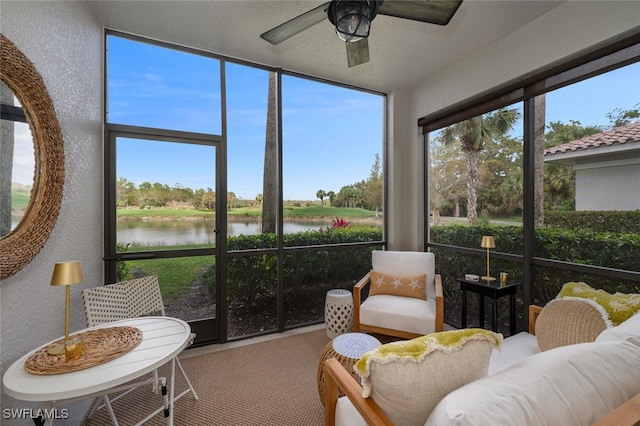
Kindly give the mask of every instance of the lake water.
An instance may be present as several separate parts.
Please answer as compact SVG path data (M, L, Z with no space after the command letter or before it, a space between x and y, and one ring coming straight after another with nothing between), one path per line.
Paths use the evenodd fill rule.
M117 221L117 242L123 244L131 243L138 246L178 245L197 244L213 244L215 240L214 221L199 218L179 221L160 220L144 221ZM229 222L227 228L228 236L261 234L261 222ZM321 227L331 225L331 220L325 223L295 222L284 222L284 233L294 233L309 230L317 230Z

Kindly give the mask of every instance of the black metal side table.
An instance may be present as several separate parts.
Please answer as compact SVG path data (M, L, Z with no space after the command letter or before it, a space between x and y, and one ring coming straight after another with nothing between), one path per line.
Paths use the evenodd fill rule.
M466 328L467 322L467 291L471 291L479 294L479 321L481 329L485 327L484 314L484 296L490 296L493 302L492 323L492 330L497 333L497 299L503 296L509 295L510 299L510 335L514 335L516 328L516 320L515 297L518 287L522 284L519 282L510 282L501 286L499 280L489 282L481 280L475 281L467 280L463 278L459 278L460 288L462 295L461 318L461 328Z

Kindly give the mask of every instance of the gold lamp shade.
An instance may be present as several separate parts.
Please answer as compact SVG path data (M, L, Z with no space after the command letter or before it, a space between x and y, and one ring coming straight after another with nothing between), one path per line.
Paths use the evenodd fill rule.
M84 281L83 273L80 261L69 261L67 262L58 262L55 264L51 282L51 286L69 286Z
M484 236L482 237L481 246L483 248L489 249L491 248L495 248L495 240L493 236Z
M76 284L84 281L83 273L80 261L69 261L65 262L58 262L55 264L50 286L66 286L65 309L65 342L69 340L69 322L70 300L70 285ZM64 354L64 341L63 343L54 347L49 350L49 354L54 355L59 355Z
M486 276L480 277L487 282L496 280L496 278L490 276L490 249L495 248L495 240L493 236L482 236L481 247L486 249L487 253L486 255L487 269Z

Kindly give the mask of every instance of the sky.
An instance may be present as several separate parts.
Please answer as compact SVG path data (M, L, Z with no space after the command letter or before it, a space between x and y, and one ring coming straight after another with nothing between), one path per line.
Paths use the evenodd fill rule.
M318 190L339 192L341 188L368 178L377 153L382 159L384 99L377 95L286 75L283 79L283 179L284 199L313 201ZM108 118L109 122L220 135L222 131L221 109L220 64L217 60L109 36L108 69ZM253 199L262 192L262 177L266 120L268 71L228 62L226 68L228 160L228 190L245 199ZM123 139L117 141L117 174L138 185L145 181L162 183L172 187L177 184L195 189L215 188L215 148L196 145ZM578 120L584 125L610 125L605 115L617 108L630 109L640 105L640 62L552 92L547 94L547 122ZM24 124L16 129L14 182L32 184L34 153L28 130ZM522 135L521 129L515 129L514 136Z
M382 156L383 138L383 110L384 100L382 96L290 76L283 76L283 198L293 200L314 200L318 190L339 192L343 186L354 184L368 178L377 154ZM110 122L220 135L222 131L221 113L220 66L218 60L136 43L126 40L110 38L108 117ZM240 198L254 200L262 191L268 84L268 71L238 64L226 63L228 190ZM215 188L213 173L215 162L214 149L191 145L183 149L176 143L155 143L122 139L117 142L117 175L138 185L145 181L162 183L173 187L176 183L196 189Z

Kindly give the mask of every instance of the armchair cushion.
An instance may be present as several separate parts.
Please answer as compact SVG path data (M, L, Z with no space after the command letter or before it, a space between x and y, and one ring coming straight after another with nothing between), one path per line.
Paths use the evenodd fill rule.
M436 306L435 299L431 298L426 300L415 298L405 297L394 295L381 294L370 296L360 305L359 316L360 323L381 327L394 330L401 330L420 335L424 335L435 332Z
M601 306L589 299L572 298L568 299L556 299L549 302L541 311L536 322L536 337L540 350L544 351L563 346L580 343L593 342L601 332L612 326L607 314Z
M374 250L372 253L372 269L387 274L408 276L426 274L426 294L427 298L435 299L435 257L433 253L427 252L395 251L388 251Z
M463 385L487 375L490 355L493 347L499 346L502 340L502 335L480 329L465 329L434 333L407 341L389 343L365 354L353 368L361 377L364 397L370 396L396 425L423 425L433 409L444 396Z
M611 294L603 290L597 290L582 282L569 282L564 285L557 297L561 299L569 297L574 297L591 299L603 307L608 314L610 319L614 325L618 325L633 315L640 310L640 294L629 294L619 293Z
M426 300L427 296L425 291L426 281L426 274L414 275L409 276L388 274L373 270L371 272L371 285L369 295L385 294L389 294L407 297L411 297Z

